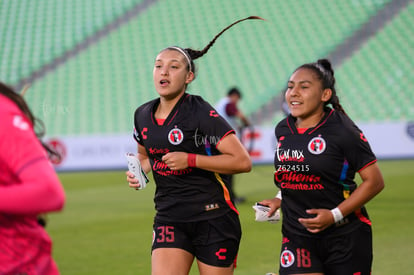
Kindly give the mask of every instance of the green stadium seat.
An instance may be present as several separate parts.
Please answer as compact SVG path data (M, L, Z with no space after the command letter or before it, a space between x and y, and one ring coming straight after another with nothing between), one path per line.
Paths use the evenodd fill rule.
M342 43L390 1L298 1L252 1L248 0L228 1L213 0L208 1L166 0L156 1L140 14L111 32L41 78L35 81L27 98L34 110L45 122L50 135L69 135L129 132L132 126L132 114L137 106L157 96L152 81L152 68L155 55L165 46L176 45L200 49L208 43L217 32L236 19L253 14L264 17L267 21L244 22L221 37L206 56L195 62L200 69L198 79L188 87L191 93L199 94L214 105L232 86L238 86L243 93L242 107L248 115L256 112L282 91L290 74L298 65L324 57ZM142 0L109 0L39 1L22 0L0 2L0 26L14 22L8 30L0 33L0 39L9 43L0 43L0 80L14 85L54 59L84 42L95 33L121 17ZM413 93L408 93L412 77L407 74L413 70L411 58L414 41L412 27L414 9L411 3L408 8L390 22L376 35L368 40L366 44L336 69L341 99L352 118L365 121L413 119ZM274 125L281 116L280 107L274 106L275 115L267 123Z

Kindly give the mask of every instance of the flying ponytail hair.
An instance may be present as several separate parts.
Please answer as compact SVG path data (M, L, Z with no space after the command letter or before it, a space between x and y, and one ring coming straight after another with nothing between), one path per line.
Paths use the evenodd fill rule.
M334 71L330 62L328 59L319 59L318 62L305 64L299 67L294 71L296 71L302 68L310 69L314 71L317 75L320 80L321 80L323 89L332 89L332 95L329 101L326 102L325 105L331 104L334 109L343 113L346 114L346 113L339 101L336 90L335 85L336 81L334 75Z
M266 20L258 16L249 16L249 17L242 19L236 21L229 25L220 32L201 50L196 50L189 48L182 48L175 46L168 47L162 51L169 49L174 50L181 52L185 57L188 63L188 70L193 72L194 74L195 70L195 66L193 61L205 55L215 42L224 32L240 22L247 20L255 19L264 20Z

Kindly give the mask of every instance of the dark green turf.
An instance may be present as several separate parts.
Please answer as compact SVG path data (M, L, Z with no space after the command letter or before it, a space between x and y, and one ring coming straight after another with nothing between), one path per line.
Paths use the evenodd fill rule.
M49 215L49 223L47 228L54 242L54 257L63 275L125 274L150 274L150 247L152 239L153 199L154 187L152 183L142 191L131 190L127 185L123 171L106 172L63 173L59 175L66 191L67 203L63 212ZM406 275L413 274L410 261L414 254L414 222L411 216L414 212L414 159L403 161L380 161L379 163L384 175L386 187L376 198L367 205L373 223L374 239L374 262L373 275L387 275L391 274ZM244 275L263 275L267 272L277 272L280 241L280 224L259 223L254 221L254 212L251 207L255 201L274 196L276 192L272 179L273 166L254 166L252 173L236 175L236 190L239 195L246 196L248 201L238 206L243 230L243 236L238 259L238 267L235 274ZM195 266L190 274L198 274Z

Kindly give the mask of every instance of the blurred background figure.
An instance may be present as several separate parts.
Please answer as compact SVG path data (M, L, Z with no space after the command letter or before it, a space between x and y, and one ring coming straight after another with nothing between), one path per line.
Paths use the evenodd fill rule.
M233 87L228 91L227 96L223 98L217 103L215 107L217 111L230 125L236 132L237 136L241 139L241 133L243 128L250 126L250 122L241 110L239 109L238 104L242 98L242 94L237 87Z
M217 112L226 120L235 131L240 140L242 140L243 129L251 125L249 121L242 111L239 109L238 104L242 98L242 94L237 87L233 87L228 91L227 96L223 98L217 103L215 107ZM234 179L233 175L226 175L226 181L230 194L236 204L244 202L247 199L244 197L237 196L234 190Z

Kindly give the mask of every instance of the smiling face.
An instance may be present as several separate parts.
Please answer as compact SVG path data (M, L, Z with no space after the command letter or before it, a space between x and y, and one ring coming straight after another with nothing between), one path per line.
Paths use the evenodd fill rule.
M323 89L321 79L319 79L316 73L310 69L302 68L293 73L288 82L288 87L285 94L285 98L290 110L292 116L297 118L297 127L302 128L307 128L315 126L321 119L324 113L323 109L325 104L330 98L332 94L332 90L328 89Z
M153 78L155 87L157 91L160 96L166 99L173 99L181 95L185 92L187 86L194 78L193 72L188 72L188 64L183 54L176 50L166 49L157 55L153 71Z

